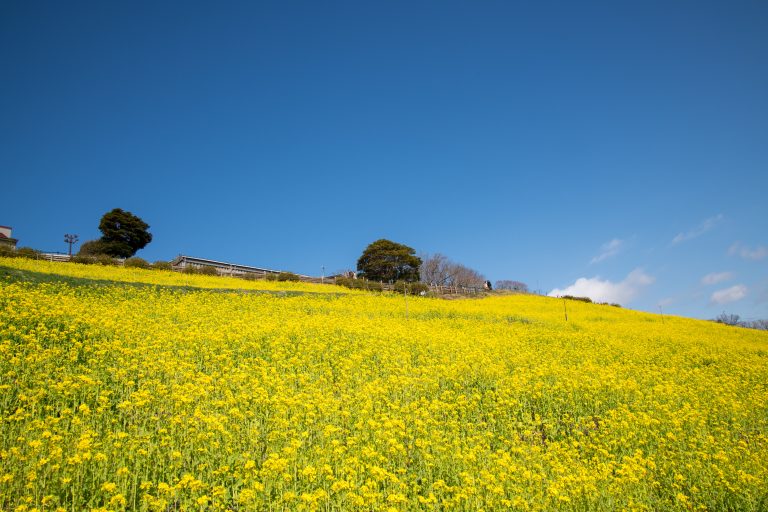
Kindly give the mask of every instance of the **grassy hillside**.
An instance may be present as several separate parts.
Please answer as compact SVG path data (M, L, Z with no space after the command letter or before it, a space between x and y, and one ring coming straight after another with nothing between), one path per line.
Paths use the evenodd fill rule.
M564 321L562 300L520 295L457 301L356 293L317 293L289 296L219 291L233 286L232 280L115 268L5 260L0 290L0 510L456 510L766 510L768 502L768 333L698 321L573 302L568 303L569 321ZM236 282L236 286L336 292L341 290L304 284ZM127 286L119 281L182 286Z

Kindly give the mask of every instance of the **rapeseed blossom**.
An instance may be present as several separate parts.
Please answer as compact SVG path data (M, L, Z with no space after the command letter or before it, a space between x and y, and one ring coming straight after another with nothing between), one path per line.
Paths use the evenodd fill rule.
M0 509L9 510L533 510L759 510L768 501L768 334L710 323L580 303L569 304L569 322L562 317L562 305L557 299L519 295L460 301L408 298L391 294L337 293L339 289L297 284L304 295L249 294L206 290L232 288L232 280L100 267L2 260L0 266L88 278L175 286L177 277L203 279L195 290L158 286L74 286L65 282L27 283L6 279L0 282Z

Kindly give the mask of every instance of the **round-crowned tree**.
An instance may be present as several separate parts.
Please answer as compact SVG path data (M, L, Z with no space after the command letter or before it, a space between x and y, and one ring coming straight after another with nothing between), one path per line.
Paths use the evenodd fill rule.
M394 282L399 280L413 282L419 280L419 268L422 262L420 258L416 256L413 248L381 238L369 245L358 260L357 267L360 277L375 281Z
M144 248L152 239L152 235L148 232L149 225L140 218L127 211L117 208L105 214L101 219L99 229L103 235L99 241L101 252L114 257L127 258L131 257L140 249Z

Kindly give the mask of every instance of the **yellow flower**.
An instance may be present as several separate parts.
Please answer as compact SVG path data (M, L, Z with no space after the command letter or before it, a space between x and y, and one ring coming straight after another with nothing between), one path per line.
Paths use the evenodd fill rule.
M111 482L107 482L103 484L102 483L101 490L109 493L113 493L117 488L116 484Z
M126 498L121 494L115 494L109 501L110 506L115 507L124 507L126 504Z

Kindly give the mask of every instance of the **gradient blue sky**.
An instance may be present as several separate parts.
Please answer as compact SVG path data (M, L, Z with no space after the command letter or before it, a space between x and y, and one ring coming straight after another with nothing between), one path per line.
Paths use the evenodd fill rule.
M20 245L65 252L64 233L78 233L82 241L98 237L99 216L118 206L148 221L155 240L138 255L150 260L171 258L180 253L317 275L353 266L366 244L385 237L429 253L440 252L485 274L490 279L517 279L548 293L575 292L641 309L710 319L725 310L749 318L768 318L768 3L764 1L706 2L42 2L25 0L0 3L0 167L3 185L0 224L12 226Z

